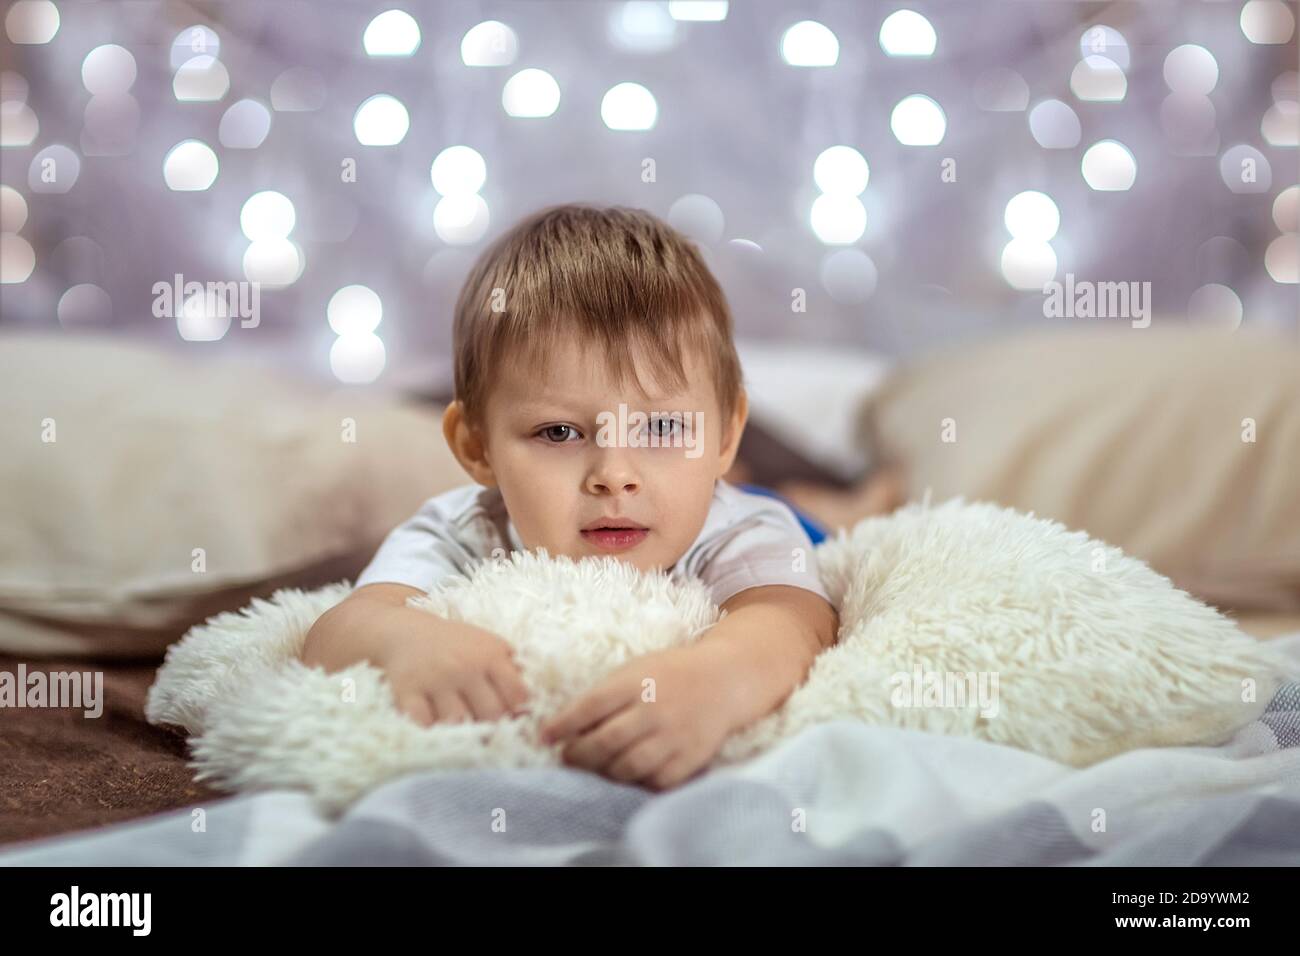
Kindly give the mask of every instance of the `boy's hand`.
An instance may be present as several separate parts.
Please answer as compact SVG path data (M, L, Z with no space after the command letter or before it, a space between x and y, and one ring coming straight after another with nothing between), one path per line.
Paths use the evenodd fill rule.
M525 712L529 693L515 662L511 646L498 635L472 625L443 620L436 634L416 631L394 637L386 643L381 665L386 674L398 708L422 726L445 722L488 721ZM413 609L411 614L426 614Z
M466 720L493 720L525 710L529 694L514 660L511 646L493 632L406 606L407 599L424 593L418 589L395 583L376 583L359 588L337 606L325 612L307 633L302 652L303 663L331 673L365 660L385 672L398 709L421 725Z
M733 714L720 690L727 682L723 658L700 644L650 653L627 662L578 700L569 704L539 728L544 744L565 743L564 762L601 773L613 779L664 789L676 786L709 764L733 729Z

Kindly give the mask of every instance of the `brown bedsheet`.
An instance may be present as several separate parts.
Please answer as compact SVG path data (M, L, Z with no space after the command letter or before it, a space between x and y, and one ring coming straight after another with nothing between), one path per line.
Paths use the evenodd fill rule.
M98 718L85 718L82 709L0 707L0 844L45 837L130 820L226 795L192 781L184 735L179 729L154 727L144 721L144 702L158 665L154 663L95 662L75 659L22 660L29 675L35 671L103 671L103 711ZM0 655L0 669L17 674L20 658Z
M145 722L143 711L147 691L154 679L157 663L100 663L67 659L25 662L27 670L104 671L104 711L98 719L86 719L78 709L0 709L0 844L52 836L122 822L228 796L192 780L184 734L179 729L154 727ZM1236 617L1244 631L1265 639L1300 630L1300 614L1243 614ZM0 655L0 669L16 673L19 658Z

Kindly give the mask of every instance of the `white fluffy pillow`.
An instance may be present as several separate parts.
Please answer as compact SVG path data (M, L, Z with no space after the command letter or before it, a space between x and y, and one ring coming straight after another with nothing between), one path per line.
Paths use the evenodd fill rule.
M810 724L843 717L945 734L966 735L1028 750L1079 767L1133 748L1219 743L1266 708L1289 665L1274 649L1242 633L1233 622L1119 549L1055 522L986 503L968 504L960 497L933 508L917 503L884 517L867 519L817 549L823 582L842 617L838 645L820 655L807 680L776 713L750 730L775 738L791 736ZM899 690L915 691L918 667L923 701L934 677L980 674L997 677L997 714L986 718L978 707L896 706Z
M1079 766L1140 746L1216 743L1263 711L1287 667L1280 655L1241 633L1233 623L1122 552L1060 525L1006 509L954 500L934 508L916 504L886 517L869 519L817 548L823 579L841 614L840 644L820 656L806 682L777 711L726 741L716 764L746 759L816 722L844 719L979 737ZM148 720L187 728L199 777L230 789L303 788L327 811L340 809L383 780L418 769L540 765L558 762L559 747L538 747L535 724L634 655L692 641L719 618L702 584L641 573L613 558L573 560L519 552L506 561L483 561L469 577L453 577L411 604L494 630L511 643L533 696L531 715L492 722L421 727L397 712L382 673L365 663L331 675L296 659L311 623L350 592L346 583L305 594L291 589L195 628L169 651L145 707ZM995 696L966 702L926 696L948 677L970 674ZM913 705L899 695L916 688Z

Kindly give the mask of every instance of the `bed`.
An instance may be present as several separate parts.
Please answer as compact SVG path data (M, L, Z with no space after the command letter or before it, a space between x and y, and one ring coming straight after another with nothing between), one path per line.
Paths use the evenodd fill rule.
M839 721L811 729L750 763L701 776L674 791L658 794L569 768L417 773L380 786L335 820L321 816L303 794L283 790L229 797L190 782L180 736L145 724L140 709L154 670L146 664L107 667L105 720L93 722L47 710L20 715L0 745L10 771L1 782L0 865L844 865L1300 865L1300 619L1260 621L1262 632L1285 626L1292 632L1275 637L1295 659L1297 681L1282 688L1264 715L1221 746L1136 750L1080 770L1026 752L975 740ZM512 813L506 835L494 834L485 821L497 806ZM194 808L202 808L205 831L222 836L204 840L194 830ZM1095 830L1097 807L1107 813L1105 830ZM806 821L806 830L791 829L792 812Z
M0 564L0 670L101 671L104 713L97 720L57 708L0 709L0 864L548 863L1300 863L1300 685L1285 686L1262 718L1219 747L1138 751L1080 771L988 743L844 723L820 726L758 760L660 796L567 769L412 775L375 790L339 820L325 820L298 793L274 792L232 797L193 782L181 733L144 723L143 701L166 646L207 617L283 587L320 585L355 575L386 532L427 497L467 480L441 442L439 395L359 397L284 382L272 371L218 369L138 345L14 336L5 345L14 362L0 440L17 452L1 465L9 534ZM787 421L757 420L749 455L759 481L785 474L843 484L855 462L902 461L914 496L935 486L1052 516L1115 542L1236 618L1246 632L1284 646L1300 666L1300 523L1294 476L1300 469L1272 446L1270 464L1235 473L1250 486L1227 486L1236 509L1230 534L1203 516L1220 505L1183 494L1188 484L1163 476L1156 523L1151 502L1126 502L1127 514L1100 513L1106 498L1059 486L1063 472L1105 484L1106 468L1123 469L1135 424L1111 413L1112 433L1097 395L1039 396L1034 415L1008 416L992 397L989 379L1032 367L1036 382L1009 381L1016 392L1071 380L1050 358L1087 351L1075 340L1053 349L1021 341L958 361L948 356L883 375L876 359L845 368L843 423L860 416L858 453L823 454L842 440L800 445L789 413L807 389L780 400L779 362L768 379L755 359L749 385L786 410ZM1205 341L1199 350L1262 392L1254 407L1263 434L1300 448L1295 376L1269 370L1296 368L1294 345L1228 361L1223 343ZM1017 463L1012 475L984 467L977 454L954 460L905 423L933 419L948 402L977 415L976 392L993 420L1028 423L1019 446L1010 437L997 446L998 459ZM517 839L486 842L469 822L483 806L515 805L525 817ZM1043 436L1076 426L1094 441L1070 446L1090 461L1068 464ZM25 422L54 417L62 428L58 459L31 441ZM1186 448L1196 436L1165 404L1159 417L1169 445ZM1179 387L1210 393L1203 378L1172 375L1149 386L1164 396ZM791 807L809 810L808 839L789 840ZM193 840L194 809L230 838ZM1086 815L1097 804L1111 808L1112 829L1094 835ZM1211 444L1187 452L1218 463L1231 457ZM52 497L72 519L64 527L47 520ZM1188 399L1186 417L1203 422L1206 411ZM349 419L362 440L339 441ZM1161 451L1148 430L1139 444Z

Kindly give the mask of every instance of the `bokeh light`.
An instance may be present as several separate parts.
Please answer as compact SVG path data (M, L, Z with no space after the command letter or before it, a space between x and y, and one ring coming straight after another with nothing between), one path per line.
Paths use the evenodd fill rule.
M355 284L340 288L331 297L327 305L327 319L332 330L339 335L373 333L381 322L383 311L382 301L377 293L365 285Z
M1081 159L1081 171L1087 186L1098 191L1124 191L1130 189L1135 181L1137 173L1136 159L1127 147L1115 140L1102 140L1089 147Z
M549 73L541 69L531 68L518 72L507 81L502 91L502 106L509 116L524 118L541 118L553 115L558 107L561 96L559 85Z
M23 76L12 70L2 70L0 74L0 101L6 102L11 101L25 103L28 95L28 84Z
M1014 238L1042 242L1052 239L1059 229L1060 215L1056 203L1046 194L1040 191L1028 190L1015 195L1007 204L1004 214L1004 222L1007 229Z
M1118 64L1106 57L1098 55L1090 55L1079 61L1076 65L1070 77L1070 89L1079 100L1087 102L1115 102L1123 100L1127 91L1127 80L1124 73Z
M177 191L200 191L208 189L216 179L219 171L219 160L211 147L199 140L184 140L171 148L164 158L163 167L164 180L169 189Z
M296 223L296 210L291 200L281 192L265 189L254 194L247 199L241 208L240 217L241 230L250 241L288 238Z
M1210 283L1200 287L1190 296L1187 307L1188 319L1194 322L1233 331L1240 327L1244 314L1242 302L1236 292L1228 286L1216 283Z
M725 228L725 218L721 208L712 198L699 194L691 194L680 197L670 207L667 217L669 224L697 242L708 247L721 241Z
M441 196L450 196L477 193L483 186L487 174L485 162L481 154L469 146L455 145L442 150L431 165L430 176L433 187Z
M1212 237L1201 244L1197 251L1195 259L1195 274L1202 282L1218 282L1229 283L1239 280L1249 271L1252 265L1250 253L1242 243L1233 237L1220 235Z
M1300 281L1300 239L1294 231L1280 235L1272 240L1266 250L1265 259L1265 269L1274 281L1285 284L1295 284Z
M73 150L63 144L52 144L39 151L33 158L29 166L28 179L29 191L37 193L65 193L71 190L79 178L81 166L80 158Z
M260 147L268 136L272 121L272 115L265 105L254 99L242 99L231 105L223 115L219 125L218 140L224 147L234 149L254 149Z
M1036 105L1029 113L1028 120L1031 132L1035 140L1041 147L1049 149L1072 149L1081 141L1081 125L1077 115L1069 105L1058 99L1048 99Z
M385 0L346 18L245 17L185 3L153 20L130 4L21 0L1 13L11 56L0 73L0 144L5 148L0 217L8 311L19 324L59 323L69 328L133 322L128 271L174 251L176 271L307 287L273 300L286 316L323 305L334 333L357 339L339 353L368 356L419 344L394 323L414 321L420 294L453 294L475 258L475 246L553 193L570 195L590 169L551 160L573 152L689 238L736 289L752 333L776 332L781 315L763 312L762 292L814 284L816 335L856 335L872 346L928 347L939 326L852 324L868 301L899 317L917 309L918 290L944 272L954 314L965 296L992 312L1013 301L1016 321L1035 315L1035 302L1010 294L1072 270L1092 278L1149 277L1172 321L1188 298L1204 321L1240 325L1245 302L1261 324L1292 321L1300 215L1294 151L1300 144L1300 78L1294 60L1296 6L1288 0L1232 0L1170 21L1119 7L1012 14L969 22L941 6L898 3L862 10L815 4L767 15L715 0L608 0L581 33L521 7L482 5L457 18L436 7ZM362 260L384 228L417 237L379 263L418 273L414 290ZM752 93L769 129L793 129L753 155L742 106ZM196 341L225 336L231 317L199 311L185 320ZM878 142L880 116L861 113L864 89L884 102L895 143ZM494 99L505 113L494 130L473 130ZM683 86L702 68L708 103ZM947 185L948 157L958 157L961 185ZM527 178L563 167L568 179Z
M1166 56L1163 66L1163 76L1170 89L1176 92L1206 96L1216 87L1219 77L1219 68L1214 56L1205 47L1194 44L1184 44L1174 49Z
M814 201L810 213L810 224L814 233L821 242L830 245L855 243L865 232L867 217L865 206L856 196L848 195L823 194Z
M0 284L18 284L26 281L35 268L35 254L30 244L22 236L6 232L0 234Z
M1128 70L1130 63L1130 52L1128 43L1119 31L1107 25L1098 24L1087 28L1081 36L1079 46L1080 58L1086 58L1092 55L1102 56L1113 62L1122 70Z
M83 60L81 73L84 87L93 95L126 93L136 80L137 70L135 58L127 49L115 44L105 44L92 49Z
M7 185L0 185L0 232L13 233L19 232L27 220L28 214L28 206L23 196L15 189Z
M181 102L209 102L221 100L228 92L230 83L228 73L223 63L212 55L199 55L188 60L177 70L173 83L173 91L176 99Z
M339 381L350 384L365 384L375 381L383 371L386 361L386 354L382 340L374 333L357 333L339 336L331 348L329 358L331 370Z
M1300 100L1300 71L1292 70L1283 73L1276 77L1270 86L1271 95L1275 102L1286 101L1296 102Z
M224 337L228 332L231 322L226 296L210 294L207 290L189 295L176 315L177 330L182 340L194 342L217 341Z
M60 16L56 5L48 0L19 0L9 8L5 18L5 27L7 36L14 44L44 44L53 39L60 27Z
M362 102L354 115L353 125L355 136L360 144L370 146L390 146L400 144L409 130L410 120L408 111L400 100L390 94L376 94Z
M787 29L781 38L780 47L781 55L787 64L798 67L827 67L836 65L839 55L839 43L835 35L828 27L816 21L807 20L796 23Z
M820 275L823 286L833 299L843 305L859 305L870 299L876 290L878 282L878 271L872 259L860 249L840 249L828 254L822 263Z
M0 103L0 147L9 148L20 148L31 144L37 137L40 128L36 114L25 102L9 100Z
M943 140L946 130L946 119L943 111L936 101L922 94L912 94L900 101L893 109L890 120L891 130L901 144L911 146L923 146L936 145Z
M72 328L79 326L102 325L111 322L113 312L111 298L105 290L93 283L81 283L68 288L60 298L56 308L56 316L62 326Z
M1280 0L1250 0L1243 6L1239 19L1240 26L1243 33L1250 42L1257 44L1283 44L1290 40L1295 28L1295 17L1291 9Z
M1300 105L1296 101L1280 100L1268 108L1261 122L1261 136L1271 146L1288 148L1297 146L1300 141Z
M1048 242L1016 238L1007 243L1001 257L1000 267L1004 278L1016 290L1042 290L1043 286L1054 278L1057 270L1057 255Z
M485 235L490 223L489 209L485 200L478 193L463 193L442 196L434 209L434 229L439 238L450 245L463 245L477 242Z
M893 57L929 57L935 52L937 41L936 31L928 19L915 11L903 9L898 10L886 17L881 26L879 34L879 44L886 54Z
M860 195L867 187L869 180L869 166L866 160L858 150L846 145L836 145L825 150L815 159L813 175L818 188L826 193Z
M261 238L250 243L243 257L243 271L248 280L272 288L278 288L290 285L300 277L305 266L305 260L300 249L294 242L286 238Z
M1279 231L1286 232L1295 232L1300 231L1300 185L1292 185L1281 191L1275 199L1271 211L1274 222Z
M621 131L636 131L652 129L657 121L658 107L655 98L645 86L631 82L622 82L609 89L602 99L600 108L602 120L609 129Z
M652 0L628 0L610 7L608 19L608 36L614 46L633 53L648 54L661 53L673 47L678 40L677 23L663 4Z
M487 67L508 65L514 62L517 56L518 44L517 38L513 30L505 24L495 19L479 23L468 31L462 39L461 48L461 57L464 65L472 67Z
M1272 178L1271 165L1262 152L1247 144L1239 144L1226 150L1220 160L1220 173L1225 184L1232 192L1242 194L1271 192Z
M400 9L391 9L374 17L367 26L363 34L363 47L367 55L374 57L388 56L401 57L412 56L421 45L421 34L418 24L410 14Z
M177 70L186 62L199 55L207 55L216 57L220 55L220 38L209 26L196 24L181 31L173 40L170 53L170 66L172 70Z

